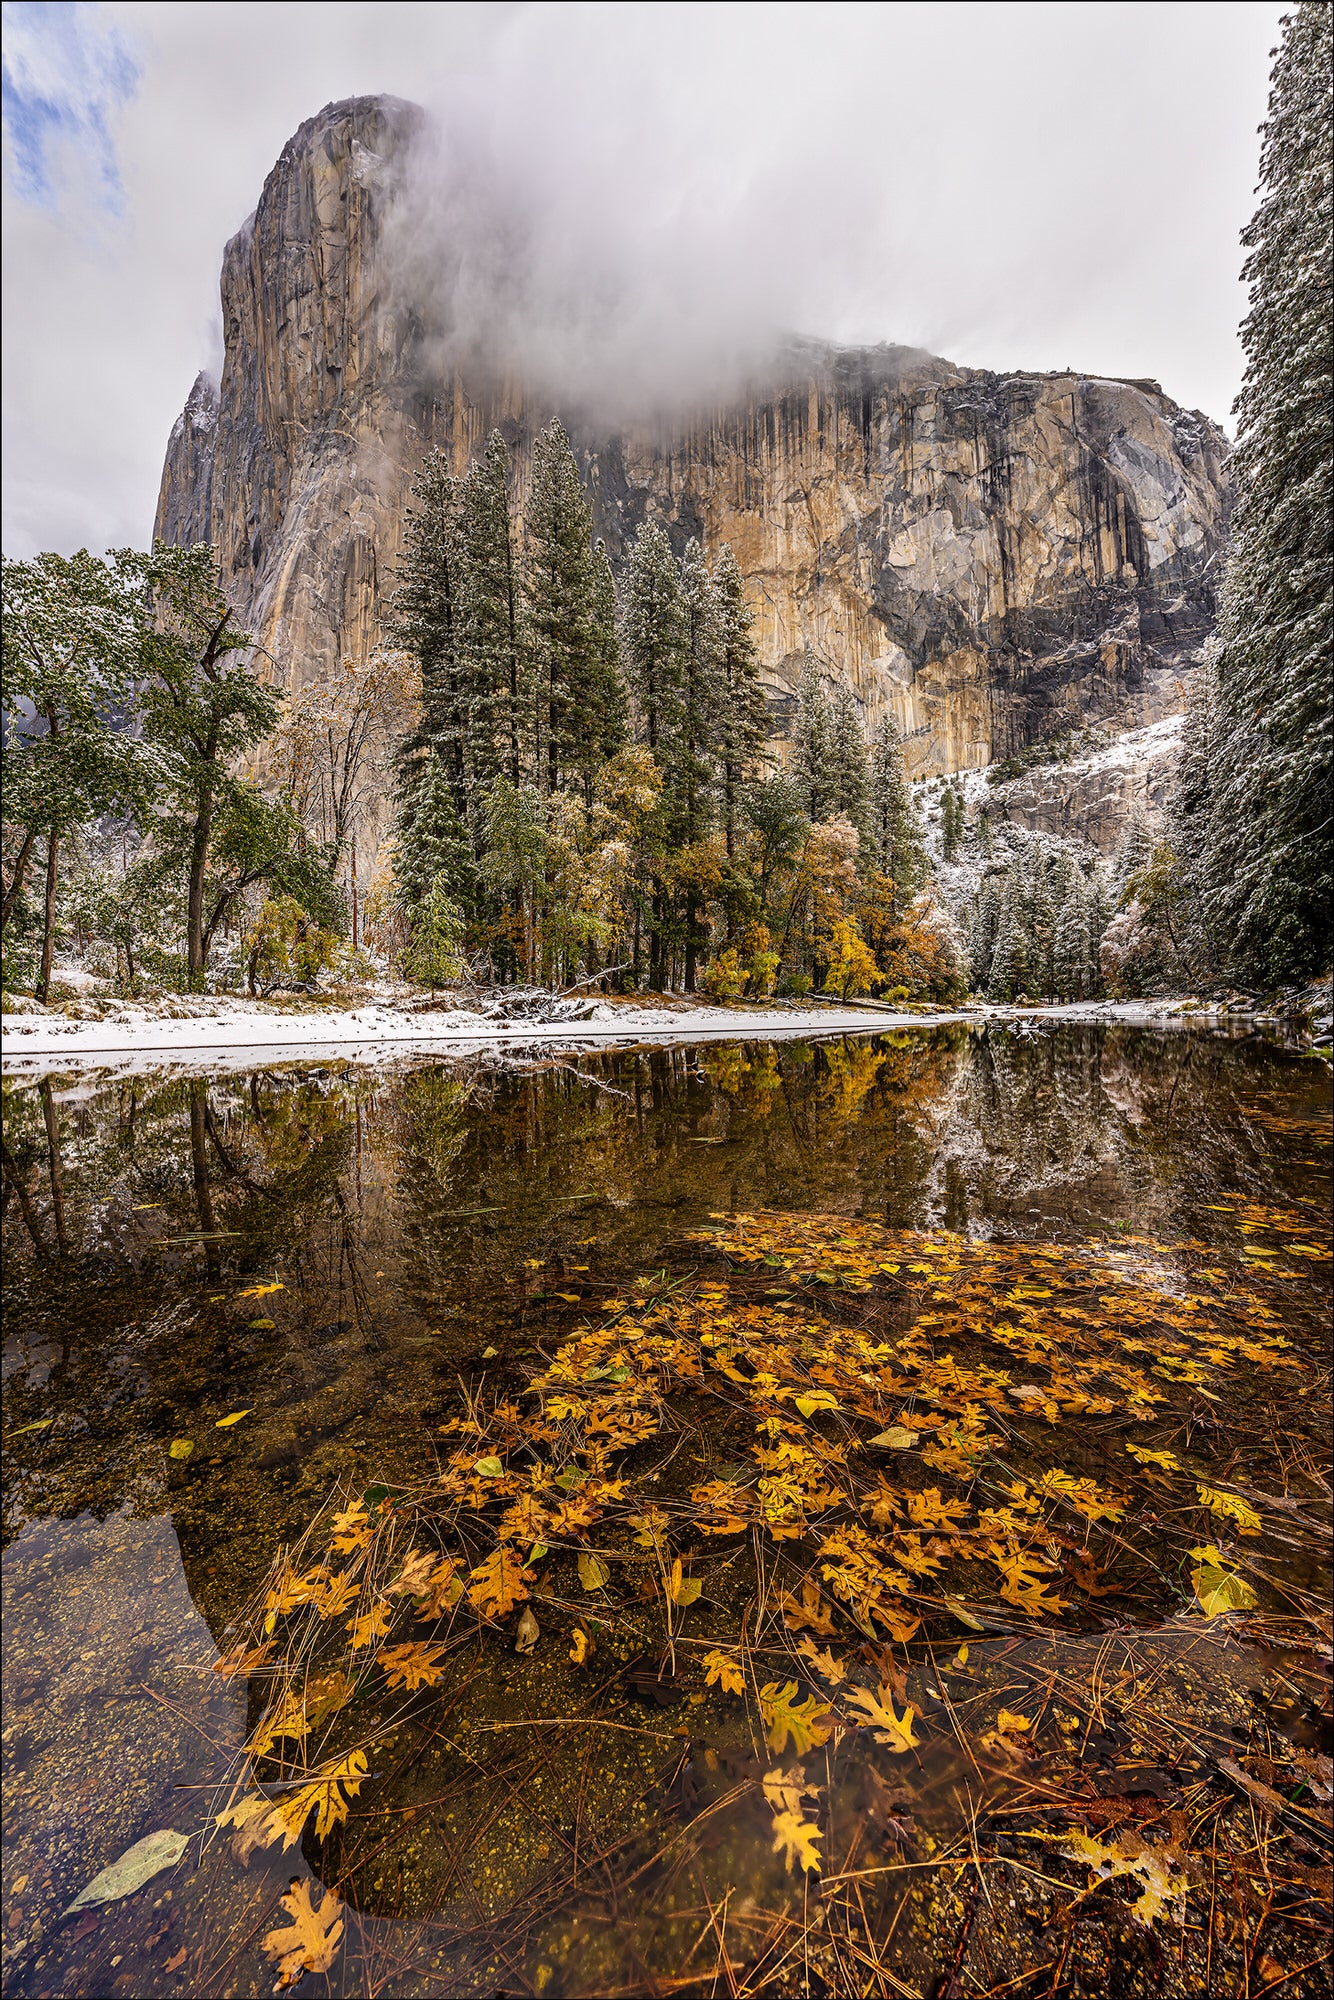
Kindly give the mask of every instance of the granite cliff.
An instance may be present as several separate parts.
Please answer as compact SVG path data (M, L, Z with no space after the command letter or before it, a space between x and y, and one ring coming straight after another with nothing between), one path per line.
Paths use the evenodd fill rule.
M780 737L804 661L856 691L869 725L891 704L909 740L910 768L923 773L977 767L1074 728L1142 729L1179 707L1182 680L1211 627L1214 576L1229 506L1226 439L1206 417L1180 409L1155 383L1061 374L991 374L898 346L850 350L793 342L765 381L723 407L610 433L585 412L561 411L584 465L600 532L616 558L646 515L662 520L676 541L730 542L745 576ZM375 646L413 474L427 448L441 446L460 470L495 425L508 437L521 487L531 438L553 410L475 365L443 377L413 302L398 293L384 233L421 113L396 99L360 98L329 106L295 133L266 181L257 210L227 247L221 272L225 354L220 387L198 380L167 447L155 532L169 542L213 541L237 604L283 677L301 682Z

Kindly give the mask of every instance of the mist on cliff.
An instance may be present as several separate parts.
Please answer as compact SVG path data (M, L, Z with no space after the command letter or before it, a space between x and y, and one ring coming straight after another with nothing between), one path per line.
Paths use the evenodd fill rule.
M1181 364L1186 324L1212 289L1222 349L1237 322L1235 226L1172 228L1172 212L1198 208L1232 120L1240 159L1252 146L1253 119L1218 82L1225 34L1218 7L958 6L516 7L471 65L420 74L407 94L428 111L387 237L395 292L423 318L428 359L441 376L484 363L560 407L619 421L725 396L773 372L777 351L792 335L845 344L901 343L974 365L1158 376L1171 393L1226 420L1230 395Z
M417 149L390 232L390 289L421 312L435 364L478 351L563 407L590 402L618 414L726 393L760 370L788 332L846 344L902 342L969 365L1157 377L1176 399L1225 421L1239 378L1239 229L1249 217L1277 0L883 5L398 4L329 7L311 1L5 0L5 548L15 550L142 541L151 521L164 444L198 369L221 364L218 262L290 135L329 101L382 92L426 106L437 136Z

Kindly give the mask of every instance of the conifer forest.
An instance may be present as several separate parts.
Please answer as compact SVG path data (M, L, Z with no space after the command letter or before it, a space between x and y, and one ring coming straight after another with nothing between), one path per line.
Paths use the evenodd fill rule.
M1331 1991L1334 1830L1331 1579L1332 30L1329 6L1149 8L633 8L18 5L5 22L6 285L18 363L3 581L3 1990L18 2000L298 1995L381 2000L1317 2000ZM1245 297L1229 429L1143 375L966 366L915 346L850 347L770 328L738 364L746 320L808 260L835 320L872 291L879 174L897 191L906 341L915 256L940 288L938 324L973 324L1006 348L981 249L944 256L975 126L1033 326L1056 275L1129 366L1157 329L1134 246L1152 240L1165 294ZM113 261L156 260L118 393L132 402L189 315L181 106L201 129L188 199L231 212L274 114L289 137L222 261L220 345L169 434L152 533L121 533L115 410L87 407L73 482L33 316ZM930 72L958 98L927 147L914 98ZM1100 141L1051 180L1070 134L1047 72ZM81 296L78 354L130 350ZM403 94L318 96L370 60ZM904 91L890 160L866 92ZM857 56L825 104L832 35ZM1259 184L1214 244L1238 172Z

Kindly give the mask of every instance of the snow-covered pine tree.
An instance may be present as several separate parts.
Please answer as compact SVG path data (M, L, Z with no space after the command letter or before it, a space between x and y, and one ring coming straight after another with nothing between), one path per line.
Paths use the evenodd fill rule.
M1112 863L1111 876L1111 894L1118 905L1126 895L1128 884L1148 863L1154 851L1155 843L1151 832L1141 813L1133 812L1122 829Z
M1211 640L1199 665L1192 672L1188 686L1181 742L1167 812L1167 840L1175 860L1176 906L1169 919L1173 949L1189 977L1214 981L1222 971L1219 944L1210 916L1217 904L1217 854L1214 842L1214 816L1219 748L1218 732L1217 641Z
M893 713L887 710L878 725L870 755L867 818L867 838L873 867L895 881L898 908L907 908L930 873L930 869L916 806L904 772L902 741Z
M422 687L421 725L405 740L400 755L400 808L409 812L427 763L432 756L442 759L459 812L466 810L466 747L468 715L458 653L459 571L459 483L450 472L442 451L430 452L414 482L406 519L403 551L397 566L386 634L390 645L411 654L419 665Z
M972 902L968 934L970 983L973 991L985 991L989 982L992 958L999 920L998 898L994 879L988 875L981 881Z
M797 693L797 712L793 731L791 774L804 810L814 824L822 822L834 812L836 784L834 765L833 719L828 698L817 670L812 662L807 661L800 675Z
M1053 986L1059 999L1066 1001L1086 998L1091 946L1088 905L1082 872L1072 867L1065 883L1056 918L1053 949Z
M745 601L741 574L730 546L723 544L714 563L713 577L719 636L719 712L717 742L720 812L728 856L734 855L740 818L742 790L760 768L768 725L767 709L758 676L758 658L752 634L753 619Z
M678 726L688 639L687 615L682 598L680 572L664 529L647 521L640 528L626 558L621 577L621 652L633 705L638 739L657 755L660 739L672 738Z
M965 820L965 814L962 795L953 783L947 783L942 792L942 830L941 849L943 859L948 863L956 862L962 842Z
M833 793L833 812L847 817L865 838L868 798L868 765L866 743L860 708L847 685L840 685L833 708L831 740L831 766Z
M458 538L460 581L457 648L468 707L467 758L470 817L480 826L480 791L501 768L517 783L532 710L524 685L514 531L509 502L507 448L500 432L493 432L481 456L474 461L459 487Z
M986 992L988 1000L1003 1003L1012 1000L1025 990L1028 970L1022 887L1017 867L1012 867L1006 876L1001 901L996 937Z
M532 484L525 524L524 596L532 680L536 766L544 792L553 794L567 776L588 785L603 755L607 721L604 711L610 693L605 591L593 545L591 515L568 436L558 419L539 435L533 450Z
M1057 919L1052 879L1053 860L1044 843L1036 849L1033 859L1028 899L1028 981L1038 995L1049 995L1054 989L1054 944Z
M453 789L441 759L432 755L421 769L414 789L402 799L396 832L397 848L395 871L398 901L411 925L437 879L456 907L470 915L477 911L480 882L473 840L456 806Z
M1238 440L1232 463L1238 494L1222 594L1218 672L1219 744L1207 908L1237 975L1253 982L1305 977L1329 965L1334 848L1330 811L1334 729L1328 686L1332 620L1329 536L1334 438L1331 385L1331 10L1324 0L1299 0L1286 15L1274 69L1260 159L1261 204L1243 236L1250 309L1241 329L1247 367L1237 404Z

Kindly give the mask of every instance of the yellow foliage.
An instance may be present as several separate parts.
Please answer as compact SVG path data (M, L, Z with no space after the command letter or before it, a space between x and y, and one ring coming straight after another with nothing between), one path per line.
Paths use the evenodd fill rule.
M294 1985L306 1972L326 1972L333 1963L345 1927L340 1915L343 1905L332 1890L324 1890L318 1909L313 1903L309 1882L295 1879L280 1901L292 1920L287 1927L270 1930L261 1941L263 1950L277 1961L278 1991Z

